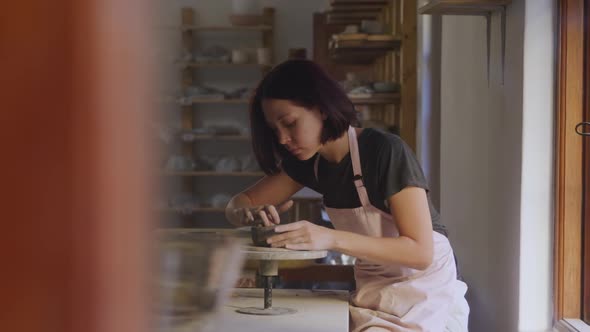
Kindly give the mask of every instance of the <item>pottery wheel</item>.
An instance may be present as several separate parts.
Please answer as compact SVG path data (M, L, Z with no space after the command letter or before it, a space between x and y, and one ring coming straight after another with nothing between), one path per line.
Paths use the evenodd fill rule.
M242 246L246 259L257 260L268 260L272 261L289 260L306 260L322 258L327 256L327 250L295 250L280 248L259 247L250 245Z
M257 247L255 246L247 245L242 247L246 258L252 260L260 260L259 274L263 277L265 285L264 288L264 308L252 307L238 309L237 312L245 314L262 315L278 315L291 314L297 312L295 309L288 308L272 307L272 277L278 276L278 263L282 260L306 260L322 258L327 256L327 250L312 250L308 251L300 250L293 250L282 248Z

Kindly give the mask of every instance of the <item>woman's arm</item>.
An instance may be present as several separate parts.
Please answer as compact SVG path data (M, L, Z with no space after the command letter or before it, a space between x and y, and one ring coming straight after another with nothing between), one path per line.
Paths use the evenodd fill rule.
M424 270L432 263L433 255L432 224L425 190L417 187L408 187L389 198L390 210L396 221L400 236L395 238L373 237L343 231L333 230L303 221L276 227L277 232L290 231L284 234L276 235L269 239L273 247L283 247L294 249L328 249L338 251L370 262L386 264L394 263L420 270Z
M250 187L232 198L226 207L225 211L226 217L232 224L239 227L246 224L246 219L255 217L252 213L256 213L267 225L272 223L277 224L280 222L278 214L287 210L292 205L292 201L284 202L303 187L302 185L293 180L286 173L282 172L272 176L266 176ZM258 207L258 209L250 210Z

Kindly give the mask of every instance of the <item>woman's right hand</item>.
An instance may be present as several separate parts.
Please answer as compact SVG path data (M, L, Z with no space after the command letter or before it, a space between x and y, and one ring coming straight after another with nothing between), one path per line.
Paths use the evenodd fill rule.
M280 214L290 209L293 205L293 201L290 200L275 207L274 205L263 205L246 208L239 208L232 210L233 214L239 218L241 224L245 226L251 226L259 224L263 224L265 226L270 226L280 224Z

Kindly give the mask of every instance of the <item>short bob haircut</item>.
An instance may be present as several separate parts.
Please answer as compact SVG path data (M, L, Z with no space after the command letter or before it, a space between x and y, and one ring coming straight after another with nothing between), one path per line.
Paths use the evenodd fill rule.
M250 119L253 149L258 162L262 170L269 175L278 174L281 169L280 162L291 154L280 144L274 132L268 125L265 119L262 107L262 101L266 99L277 99L288 100L296 105L309 109L317 107L325 117L321 139L322 144L340 137L345 133L350 125L358 125L357 113L352 103L338 82L332 79L320 66L309 60L295 59L297 60L288 60L276 66L262 79L255 91L250 104Z

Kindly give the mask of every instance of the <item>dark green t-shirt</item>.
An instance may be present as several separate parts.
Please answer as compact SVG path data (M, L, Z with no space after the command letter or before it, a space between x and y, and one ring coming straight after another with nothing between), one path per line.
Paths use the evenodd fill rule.
M364 184L367 190L371 204L387 213L390 213L387 202L389 198L408 186L419 187L426 190L434 230L446 236L446 228L439 223L440 217L438 212L434 207L428 194L429 188L421 167L410 147L398 136L378 129L377 129L365 128L358 137L359 151ZM352 161L349 153L339 163L331 163L320 156L318 171L319 182L314 176L314 163L317 155L305 161L301 161L293 157L284 159L282 163L283 170L295 181L314 190L323 195L325 206L332 208L343 208L347 209L360 207L361 203L353 181Z

